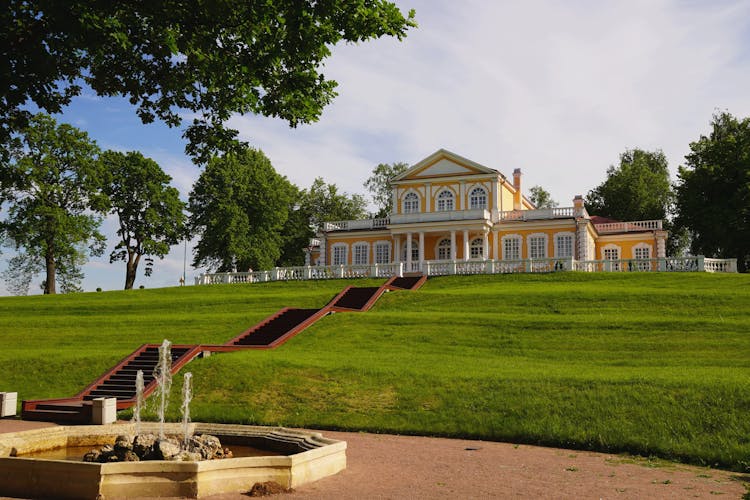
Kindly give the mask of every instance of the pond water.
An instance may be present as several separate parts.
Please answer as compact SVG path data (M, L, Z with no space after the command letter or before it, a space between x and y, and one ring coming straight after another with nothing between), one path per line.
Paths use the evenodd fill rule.
M97 447L87 446L72 446L40 451L19 455L20 458L34 458L52 460L61 460L81 462L85 454ZM234 458L264 456L280 456L282 453L250 447L251 446L237 445L232 444L229 448L232 452Z

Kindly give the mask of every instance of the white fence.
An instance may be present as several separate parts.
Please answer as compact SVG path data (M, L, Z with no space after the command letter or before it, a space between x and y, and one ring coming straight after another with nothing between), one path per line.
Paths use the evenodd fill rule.
M388 264L324 266L308 266L277 268L267 271L202 274L195 278L195 285L227 283L253 283L257 282L358 278L370 277L383 278L402 275L409 272L419 272L428 276L525 273L546 273L560 271L611 272L737 272L736 259L712 259L701 256L643 259L577 261L571 258L526 259L522 260L446 260Z

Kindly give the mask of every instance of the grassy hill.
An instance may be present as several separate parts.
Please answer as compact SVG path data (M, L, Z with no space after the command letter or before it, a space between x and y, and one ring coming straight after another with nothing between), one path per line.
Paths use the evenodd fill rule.
M218 355L191 363L195 393L191 411L194 420L201 420L465 437L608 451L624 451L745 470L750 461L750 276L695 274L595 274L561 273L550 275L511 275L432 278L421 290L386 293L370 313L340 313L328 317L278 349ZM350 281L191 287L50 297L0 298L0 334L2 338L0 390L17 390L23 399L73 395L143 342L222 343L283 306L308 307L322 306ZM362 287L383 281L356 281ZM175 400L171 417L179 418Z

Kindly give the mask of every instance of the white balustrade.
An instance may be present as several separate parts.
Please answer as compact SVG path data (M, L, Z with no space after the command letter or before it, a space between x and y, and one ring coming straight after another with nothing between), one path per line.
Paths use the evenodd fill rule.
M393 276L402 276L404 272L421 272L428 276L521 273L545 273L561 271L604 272L737 272L736 259L711 259L700 256L643 259L598 260L576 261L572 257L514 260L438 260L418 262L411 262L410 268L404 263L373 264L367 265L308 266L277 268L267 271L203 274L195 279L196 284L255 283L273 281L312 280L373 277L378 278L385 278Z
M635 232L649 230L662 230L662 220L647 220L645 221L617 222L609 223L595 224L594 226L600 234L611 233Z

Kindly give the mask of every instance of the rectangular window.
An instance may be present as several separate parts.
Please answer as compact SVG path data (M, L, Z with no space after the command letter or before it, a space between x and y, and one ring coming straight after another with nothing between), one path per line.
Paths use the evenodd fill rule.
M353 247L353 265L368 265L368 254L369 246L365 244L358 244Z
M556 238L556 257L573 257L573 235L557 235Z
M619 248L605 248L603 252L604 258L606 260L613 261L617 261L610 264L609 269L613 271L620 271L620 263L619 261L620 257Z
M529 254L530 258L534 259L541 258L546 258L546 238L543 236L535 236L529 238Z
M379 264L386 264L390 262L390 245L386 243L379 243L375 245L375 262Z
M347 255L347 247L343 245L332 246L332 265L346 265Z
M635 251L635 258L638 259L650 259L650 248L648 247L638 247L634 249Z
M503 260L520 260L521 256L520 251L520 238L508 238L503 240Z

